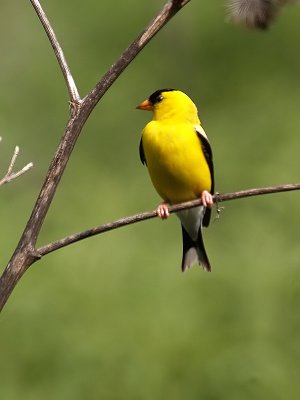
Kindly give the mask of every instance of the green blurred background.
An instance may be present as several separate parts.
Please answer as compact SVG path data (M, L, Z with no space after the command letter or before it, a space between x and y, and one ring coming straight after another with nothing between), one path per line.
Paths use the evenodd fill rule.
M184 275L180 271L181 247L180 225L174 216L164 223L153 220L95 237L49 255L33 266L21 280L1 315L0 336L0 399L65 399L205 399L298 399L300 395L300 297L299 192L227 202L220 219L204 232L206 246L214 270L210 275L195 267ZM300 7L286 8L269 32L251 32L224 22L224 5L222 1L208 0L201 2L193 1L164 28L120 77L92 114L82 133L56 195L39 240L40 245L92 226L156 207L159 200L138 157L140 131L151 116L135 110L135 106L155 90L164 87L179 88L189 94L198 106L201 118L214 150L217 191L222 192L299 181L299 106L300 68L299 35ZM3 138L0 148L0 169L3 176L15 144L21 147L18 167L32 160L36 166L31 172L0 189L1 242L0 261L4 268L23 230L68 117L68 95L52 50L29 1L2 1L0 20L1 63L0 68L0 134ZM56 1L44 0L43 5L60 40L82 96L86 94L125 48L162 7L164 1L142 2L137 0L110 2L91 0Z

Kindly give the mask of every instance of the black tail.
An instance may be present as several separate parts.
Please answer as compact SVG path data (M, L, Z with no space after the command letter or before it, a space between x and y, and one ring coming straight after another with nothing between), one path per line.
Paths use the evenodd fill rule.
M202 236L202 230L200 225L198 236L198 241L193 241L183 226L181 224L182 228L183 250L182 263L181 267L183 272L190 268L192 265L197 264L201 265L206 271L211 271L211 267L205 249Z

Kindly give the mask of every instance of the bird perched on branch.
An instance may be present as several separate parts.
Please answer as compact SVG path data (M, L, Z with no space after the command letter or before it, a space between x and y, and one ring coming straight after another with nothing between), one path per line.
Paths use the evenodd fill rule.
M274 19L277 15L281 8L286 4L299 3L299 0L227 0L227 6L230 19L239 24L244 25L250 28L255 28L264 30L268 28L270 24Z
M202 235L202 225L208 227L210 220L214 189L214 176L212 154L212 150L205 132L199 120L196 106L188 96L179 90L169 89L162 89L154 92L149 98L138 105L137 109L153 111L153 119L145 126L140 143L140 160L147 166L151 180L156 190L164 201L157 207L157 214L162 219L169 217L168 205L200 198L203 204L197 207L180 211L176 213L181 222L183 243L182 272L194 264L200 264L205 270L210 271L211 267L204 246Z

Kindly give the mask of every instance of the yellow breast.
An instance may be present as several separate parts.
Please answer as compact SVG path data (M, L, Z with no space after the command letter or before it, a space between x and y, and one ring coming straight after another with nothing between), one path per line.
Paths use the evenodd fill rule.
M176 203L191 200L200 196L203 190L211 191L211 178L208 164L203 153L200 140L193 125L183 122L178 121L175 123L168 120L162 121L156 121L154 120L147 124L143 132L142 142L148 169L153 184L160 196L166 201L170 203Z

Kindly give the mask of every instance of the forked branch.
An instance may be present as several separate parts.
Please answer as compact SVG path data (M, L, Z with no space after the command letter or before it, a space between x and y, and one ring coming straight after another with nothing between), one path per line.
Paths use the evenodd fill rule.
M0 179L0 186L10 182L28 171L33 167L33 163L31 162L26 165L20 170L16 171L18 172L13 172L13 169L19 153L19 148L20 147L16 146L6 173L3 178ZM2 139L0 136L0 143Z
M78 138L90 114L104 94L125 69L144 47L171 18L191 0L169 0L151 23L123 53L107 72L90 93L82 101L81 99L60 45L52 28L38 0L30 0L48 36L67 84L72 106L72 112L61 140L51 162L48 172L23 233L11 258L0 279L0 310L2 309L17 283L25 272L40 256L36 249L36 242L60 181Z

